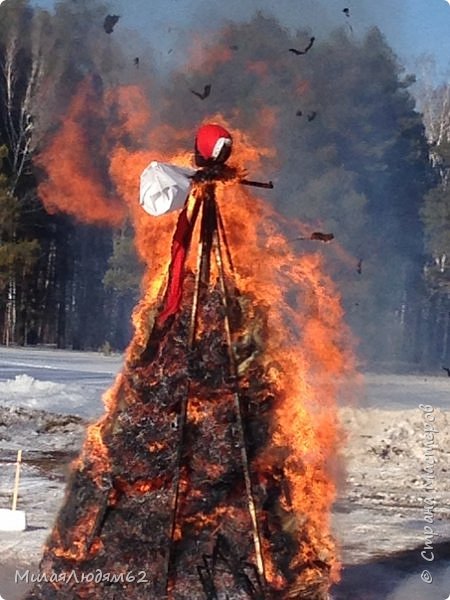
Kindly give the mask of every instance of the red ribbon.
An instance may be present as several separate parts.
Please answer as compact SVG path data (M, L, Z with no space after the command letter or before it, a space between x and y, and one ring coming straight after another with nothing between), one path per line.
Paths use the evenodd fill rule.
M192 236L197 213L197 204L192 215L188 216L188 207L186 206L182 211L178 219L177 224L172 243L171 254L171 262L169 268L169 278L165 296L163 308L157 320L159 326L163 326L169 317L177 313L180 307L182 298L184 277L185 277L185 263Z

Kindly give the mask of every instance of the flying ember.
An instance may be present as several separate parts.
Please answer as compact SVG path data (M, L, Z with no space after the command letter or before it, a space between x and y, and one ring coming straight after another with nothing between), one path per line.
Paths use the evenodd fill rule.
M204 123L196 133L195 168L184 158L159 155L141 174L140 210L133 209L138 247L148 263L144 296L134 312L135 335L127 351L125 366L105 398L106 415L89 429L83 450L74 467L64 503L49 538L40 567L49 577L34 586L27 599L85 598L105 600L116 598L186 600L303 599L326 600L331 586L339 577L339 561L328 522L335 493L335 461L341 438L336 413L336 398L343 378L353 367L338 291L325 273L319 253L297 255L288 240L303 239L331 242L333 234L307 233L304 227L279 217L266 202L252 195L256 188L274 188L271 182L252 181L244 168L257 163L260 155L245 134L216 123ZM130 188L137 204L138 191L126 168L136 157L119 145L111 155L110 173L130 205ZM50 582L50 574L76 574ZM149 239L159 227L165 237ZM170 243L166 233L174 230Z

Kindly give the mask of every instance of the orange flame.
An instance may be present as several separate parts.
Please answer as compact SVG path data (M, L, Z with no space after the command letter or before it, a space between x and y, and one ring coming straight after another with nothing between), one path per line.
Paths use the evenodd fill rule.
M292 514L298 529L300 546L299 562L305 562L321 548L335 553L330 537L329 514L335 495L335 483L330 472L340 441L336 400L342 379L353 374L354 364L338 291L327 274L320 254L296 254L287 240L304 232L304 225L283 219L266 201L256 197L246 188L228 182L217 186L218 202L235 263L237 287L267 309L269 337L265 342L264 365L277 392L277 402L271 434L272 446L258 461L270 470L270 453L277 448L289 450L284 465L284 476L290 491L291 503L285 502L283 508ZM39 187L48 210L63 210L84 220L118 223L128 212L135 227L137 252L148 267L143 284L144 295L132 316L136 331L127 353L128 360L145 345L156 303L166 276L171 237L177 215L171 214L155 219L143 212L138 203L139 175L152 159L188 165L189 157L180 147L182 141L189 138L189 132L175 132L166 125L161 127L152 126L149 106L141 92L135 87L122 88L107 96L103 109L92 108L93 90L86 83L70 107L68 118L39 161L46 167L49 179ZM118 120L101 143L108 151L108 175L115 191L107 194L108 184L102 185L92 158L84 153L87 141L80 121L89 106L93 116L103 118L114 103ZM221 122L234 133L234 165L242 171L258 172L263 161L274 157L274 149L252 143L252 138L267 139L267 127L243 133L218 115L209 120ZM86 448L104 469L109 470L108 454L102 439L102 428L119 403L121 384L120 378L105 400L108 413L104 419L89 429ZM276 112L266 108L263 117L271 132L276 126ZM128 493L144 493L152 488L152 483L139 481ZM278 588L282 583L274 565L269 565L268 578ZM202 419L202 411L195 403L190 406L189 418ZM227 53L209 59L215 63L229 59ZM156 152L151 148L165 139L164 151ZM251 67L261 75L265 69ZM334 578L338 571L336 561Z
M274 446L291 449L284 466L286 477L290 484L294 513L307 516L306 526L311 543L317 547L325 545L329 535L329 518L331 506L335 496L335 486L329 471L330 464L334 461L340 438L336 399L344 377L353 375L354 362L349 342L350 336L343 323L343 311L336 286L325 273L323 261L319 254L295 255L286 239L285 232L297 231L298 236L302 228L299 223L287 222L273 211L267 203L234 186L225 186L220 190L219 201L236 268L238 289L248 293L267 306L269 338L266 342L264 361L271 369L271 375L278 391L278 402L272 436ZM241 146L238 153L239 161L243 164L254 158L254 149Z
M48 178L39 185L38 192L50 214L60 211L73 215L79 220L92 223L105 223L118 224L124 217L124 210L117 198L108 192L104 174L104 169L98 157L106 154L100 139L97 148L93 149L89 133L90 128L98 128L104 116L98 104L92 80L87 80L82 84L79 92L69 106L68 113L63 124L48 146L36 159L37 165L45 168Z

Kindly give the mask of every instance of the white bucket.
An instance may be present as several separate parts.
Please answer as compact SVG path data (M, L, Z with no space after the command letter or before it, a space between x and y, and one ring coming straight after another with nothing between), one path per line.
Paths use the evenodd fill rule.
M20 510L2 509L0 507L0 531L24 531L26 528L26 516L25 511Z

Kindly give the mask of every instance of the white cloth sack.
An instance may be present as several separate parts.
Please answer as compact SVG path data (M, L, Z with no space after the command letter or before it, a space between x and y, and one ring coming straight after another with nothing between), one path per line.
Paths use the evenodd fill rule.
M189 192L191 181L188 176L196 172L191 169L153 161L141 174L140 183L140 203L146 212L153 216L159 216L169 212L177 210L183 207Z

